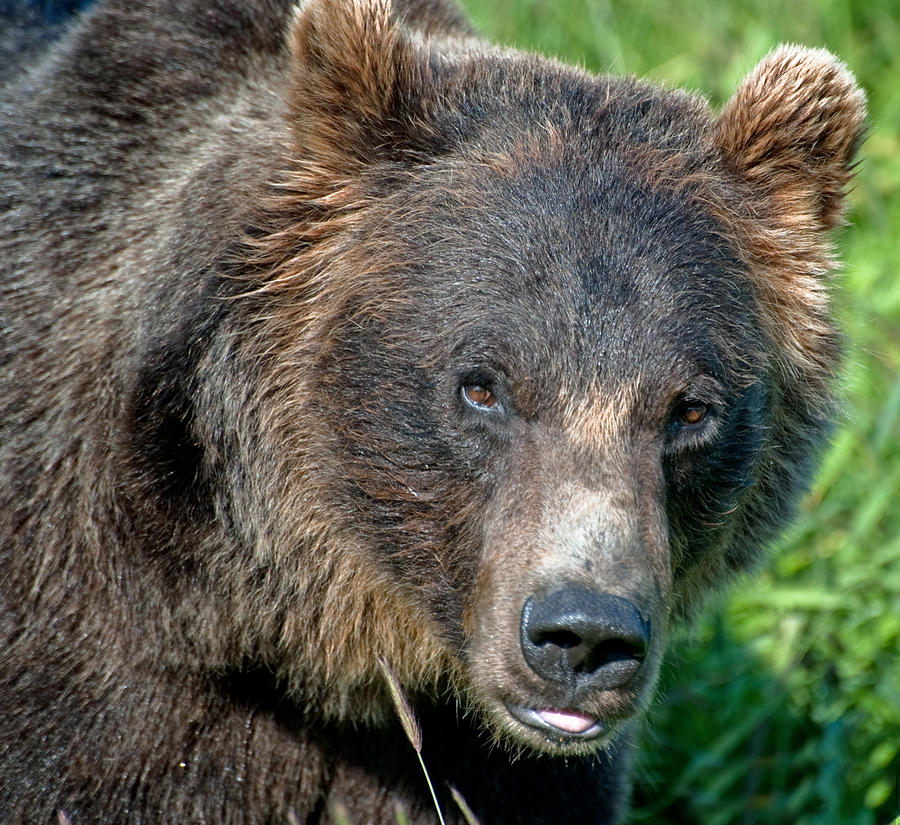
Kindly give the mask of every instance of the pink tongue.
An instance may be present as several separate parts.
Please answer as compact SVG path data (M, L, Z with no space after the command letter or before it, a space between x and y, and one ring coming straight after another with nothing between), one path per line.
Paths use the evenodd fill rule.
M580 714L572 712L549 710L538 710L538 714L546 723L556 728L572 733L582 733L590 728L596 723L596 719Z

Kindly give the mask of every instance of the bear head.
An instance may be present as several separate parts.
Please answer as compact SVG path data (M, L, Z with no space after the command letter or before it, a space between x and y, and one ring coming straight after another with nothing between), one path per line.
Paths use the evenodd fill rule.
M784 46L762 60L718 115L701 98L631 80L604 77L484 44L458 32L416 32L383 0L308 0L293 20L288 120L294 145L243 252L242 330L210 354L210 371L232 370L200 388L196 428L211 462L242 470L217 472L219 512L252 558L221 552L211 561L232 660L263 660L303 702L336 718L381 718L391 711L378 661L387 661L410 696L447 694L481 715L498 739L552 753L583 753L607 744L652 697L668 625L731 572L745 568L790 515L827 432L840 340L830 319L827 283L834 266L826 232L837 224L864 118L864 98L846 69L826 52Z

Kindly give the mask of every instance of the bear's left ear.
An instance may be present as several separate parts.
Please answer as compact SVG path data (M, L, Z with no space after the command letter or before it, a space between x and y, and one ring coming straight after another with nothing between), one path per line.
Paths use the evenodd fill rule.
M406 107L428 95L430 80L428 49L421 38L413 34L397 17L389 0L308 0L299 6L290 34L292 59L291 123L302 154L320 174L338 181L370 162L388 147L403 142L397 132L408 127Z
M865 96L846 67L827 51L783 45L763 59L744 81L722 112L716 124L716 140L725 157L734 170L751 185L752 191L774 201L778 212L790 222L810 222L816 229L829 229L839 224L846 185L851 177L853 159L862 137L865 114Z

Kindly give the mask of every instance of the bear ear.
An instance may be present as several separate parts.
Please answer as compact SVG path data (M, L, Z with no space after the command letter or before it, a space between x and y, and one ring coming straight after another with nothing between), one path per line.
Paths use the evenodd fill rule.
M293 57L291 99L292 127L301 155L310 159L320 174L342 177L372 161L398 135L391 135L403 122L401 111L409 97L402 90L417 88L421 95L428 79L428 51L393 14L390 0L308 0L298 7L290 35L290 46Z
M827 51L783 45L763 59L744 81L722 112L716 124L716 140L734 170L748 182L755 193L774 199L783 215L795 221L811 221L816 228L830 229L840 221L845 187L852 175L852 162L862 138L865 115L865 96L846 67Z

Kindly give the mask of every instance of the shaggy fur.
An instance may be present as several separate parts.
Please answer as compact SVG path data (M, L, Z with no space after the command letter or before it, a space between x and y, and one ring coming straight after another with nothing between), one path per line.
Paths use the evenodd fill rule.
M462 821L449 793L456 787L484 823L621 822L627 795L629 732L652 695L669 621L749 563L790 517L826 435L839 345L829 314L830 241L862 128L865 101L846 69L827 53L786 46L762 60L719 116L701 98L624 79L606 78L482 43L446 0L157 0L105 0L0 93L0 708L0 820L10 822L137 823L330 823L337 802L358 822L391 823L398 804L419 824L437 821L413 755L395 718L379 661L388 662L420 715L427 761L449 822ZM582 614L545 633L533 618L582 599L607 606L592 630L616 628L588 668L570 649ZM546 718L593 722L583 737L547 723Z

